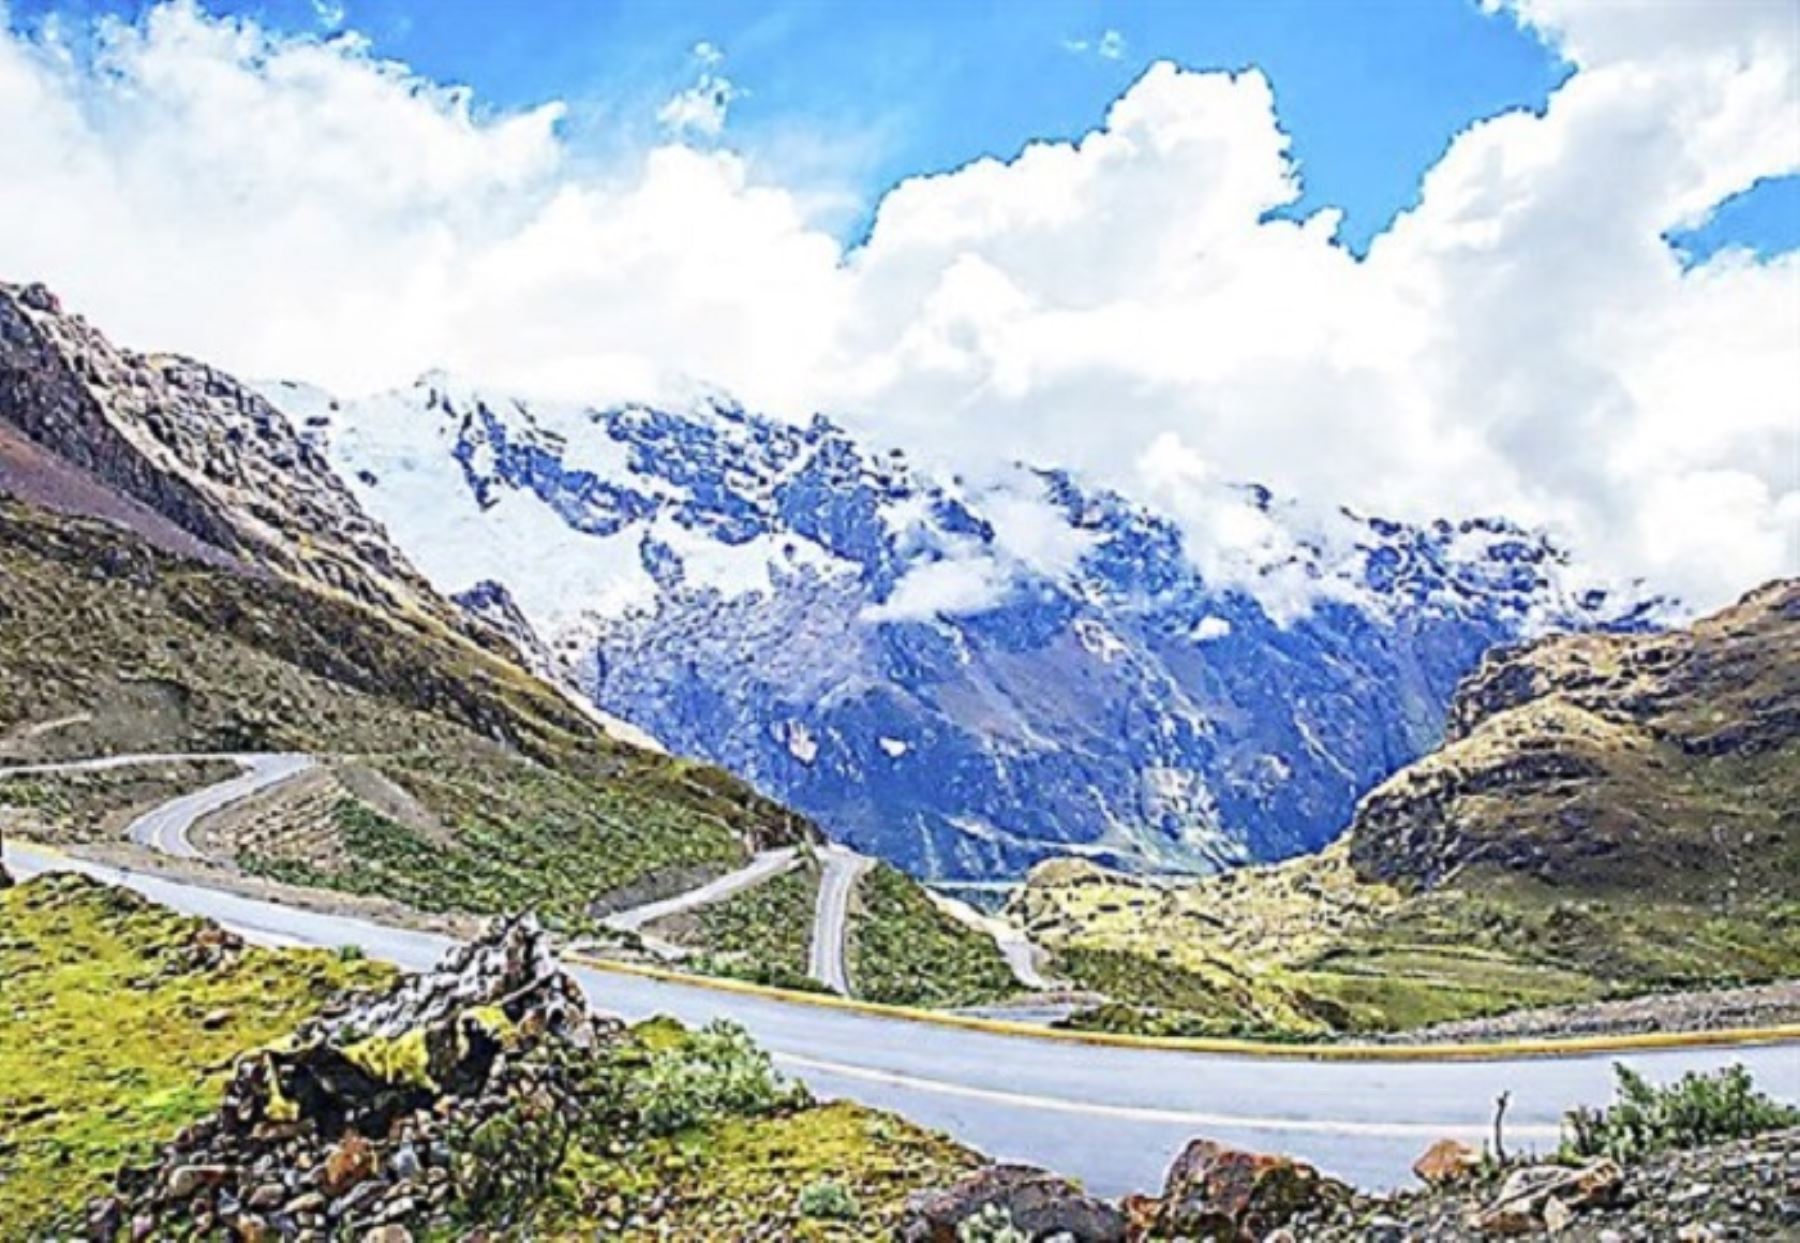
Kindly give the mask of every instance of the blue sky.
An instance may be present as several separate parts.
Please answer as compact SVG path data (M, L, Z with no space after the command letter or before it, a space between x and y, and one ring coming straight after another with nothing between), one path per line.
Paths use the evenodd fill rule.
M1797 564L1796 376L1800 364L1800 42L1791 0L1529 0L1531 32L1469 0L1105 3L1098 0L554 3L509 6L414 0L174 0L152 11L133 0L0 0L14 27L0 41L0 273L45 281L122 341L198 355L243 375L303 378L345 395L388 390L436 367L520 396L680 402L720 390L779 418L832 412L865 436L970 476L1025 453L1178 515L1221 565L1257 530L1196 505L1196 479L1255 479L1286 495L1416 519L1494 512L1549 528L1596 564L1708 604ZM142 19L100 60L65 56L102 13ZM1299 167L1305 197L1288 204L1283 144Z
M863 0L854 4L814 0L541 0L514 6L467 0L261 0L249 3L205 1L207 12L245 14L271 29L298 32L351 28L427 77L469 84L488 107L519 107L559 98L572 104L568 128L578 148L603 161L659 138L657 109L702 72L693 50L703 43L723 53L715 71L737 89L724 141L783 184L813 184L846 197L831 223L849 241L861 234L882 191L909 175L946 171L983 155L1010 156L1032 138L1070 138L1096 126L1107 106L1153 61L1169 58L1189 68L1259 67L1270 77L1306 190L1291 215L1333 205L1346 211L1340 238L1358 252L1416 197L1420 178L1461 128L1511 108L1539 109L1571 68L1508 17L1484 14L1472 0L1151 0ZM1696 262L1729 245L1745 244L1764 256L1800 246L1800 183L1790 177L1742 196L1703 229L1670 239ZM134 18L146 5L130 0L14 0L15 25L51 14L87 18L103 12Z

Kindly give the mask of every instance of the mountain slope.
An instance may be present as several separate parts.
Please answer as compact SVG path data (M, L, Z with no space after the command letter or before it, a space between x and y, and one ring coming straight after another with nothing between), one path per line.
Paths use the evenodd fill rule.
M1446 745L1374 790L1361 804L1352 829L1351 861L1362 876L1436 887L1471 869L1494 868L1554 885L1750 902L1787 893L1800 869L1800 581L1771 584L1689 629L1641 636L1561 636L1526 648L1491 653L1451 702Z
M1656 606L1583 588L1563 555L1541 538L1497 520L1418 528L1337 512L1311 516L1253 487L1220 487L1218 502L1263 533L1255 547L1203 578L1176 523L1058 472L1022 468L981 487L933 477L896 452L878 453L823 418L798 428L715 402L685 412L531 404L482 394L435 375L411 389L351 404L294 384L265 391L298 419L358 496L440 588L492 606L498 583L550 658L602 705L677 749L713 760L815 816L837 838L927 876L977 879L1016 876L1040 858L1074 851L1119 867L1192 870L1316 849L1343 826L1359 794L1434 744L1452 688L1489 645L1550 629L1643 626Z
M1012 911L1080 976L1084 951L1126 954L1150 977L1162 962L1250 981L1279 996L1322 999L1339 1008L1336 1024L1383 1029L1472 1016L1516 1007L1800 976L1800 581L1773 583L1690 628L1661 634L1565 636L1491 653L1452 701L1447 744L1394 775L1363 799L1346 838L1321 855L1181 886L1159 885L1064 862L1038 868L1013 903Z
M150 751L292 749L339 756L376 773L346 778L347 791L397 780L419 800L433 831L370 821L376 810L348 797L319 850L339 866L307 870L305 880L338 888L368 888L436 909L485 911L532 904L564 924L583 923L613 888L656 894L740 862L751 849L814 837L808 822L721 771L612 739L591 707L528 672L510 637L437 595L279 412L233 380L195 362L118 351L39 287L0 286L0 656L0 760Z
M322 459L264 399L226 374L190 359L120 350L83 320L66 312L43 286L0 285L0 421L124 499L108 517L118 520L142 506L164 521L145 524L138 533L163 543L169 524L230 562L292 576L382 608L420 610L442 621L464 625L365 514ZM13 492L38 484L49 494L31 498L55 506L57 486L71 477L64 469L52 480L15 457ZM170 549L192 555L195 549L182 543Z

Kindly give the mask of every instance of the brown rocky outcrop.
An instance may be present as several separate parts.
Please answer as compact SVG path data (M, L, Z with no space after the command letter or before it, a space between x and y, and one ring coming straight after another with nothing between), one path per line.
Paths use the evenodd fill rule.
M1156 1231L1167 1237L1212 1238L1222 1243L1257 1243L1301 1214L1318 1210L1349 1195L1349 1188L1323 1176L1310 1165L1284 1157L1242 1151L1203 1138L1190 1143L1169 1168L1155 1224Z
M1640 885L1646 877L1718 877L1741 862L1755 882L1755 859L1770 857L1767 811L1785 801L1791 814L1775 822L1800 825L1800 808L1793 808L1788 756L1800 734L1800 580L1771 583L1689 628L1653 634L1581 634L1490 652L1453 697L1444 747L1401 770L1363 798L1348 835L1351 863L1363 878L1435 888L1463 871L1482 865L1556 884ZM1736 808L1708 792L1718 760L1732 764L1729 786L1745 795Z

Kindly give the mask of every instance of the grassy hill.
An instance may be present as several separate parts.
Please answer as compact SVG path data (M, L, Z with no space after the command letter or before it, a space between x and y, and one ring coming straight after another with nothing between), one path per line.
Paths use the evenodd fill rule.
M1065 973L1144 1008L1198 1013L1191 1026L1318 1034L1333 1028L1387 1030L1535 1005L1782 978L1800 974L1800 583L1774 583L1691 628L1657 635L1561 637L1491 654L1458 691L1444 745L1366 795L1345 838L1322 855L1178 885L1119 876L1075 862L1041 866L1014 902L1014 913L1061 957ZM1168 1025L1169 1017L1112 1009L1105 1021ZM1210 1007L1192 1000L1193 976L1216 979Z

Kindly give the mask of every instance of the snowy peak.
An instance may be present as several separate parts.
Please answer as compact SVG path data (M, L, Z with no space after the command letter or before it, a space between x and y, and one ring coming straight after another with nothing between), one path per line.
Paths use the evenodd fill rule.
M1074 852L1128 867L1198 870L1315 847L1342 828L1358 795L1436 742L1449 694L1486 647L1551 630L1646 626L1664 604L1588 587L1569 557L1542 536L1496 518L1416 526L1283 500L1256 485L1208 484L1182 522L1050 467L1020 467L978 483L935 478L896 451L868 448L827 418L795 426L713 399L684 410L523 402L434 375L403 391L350 404L287 385L270 390L435 584L541 636L545 658L600 705L682 750L719 762L814 815L842 839L930 875L977 878L1015 875L1046 854Z

